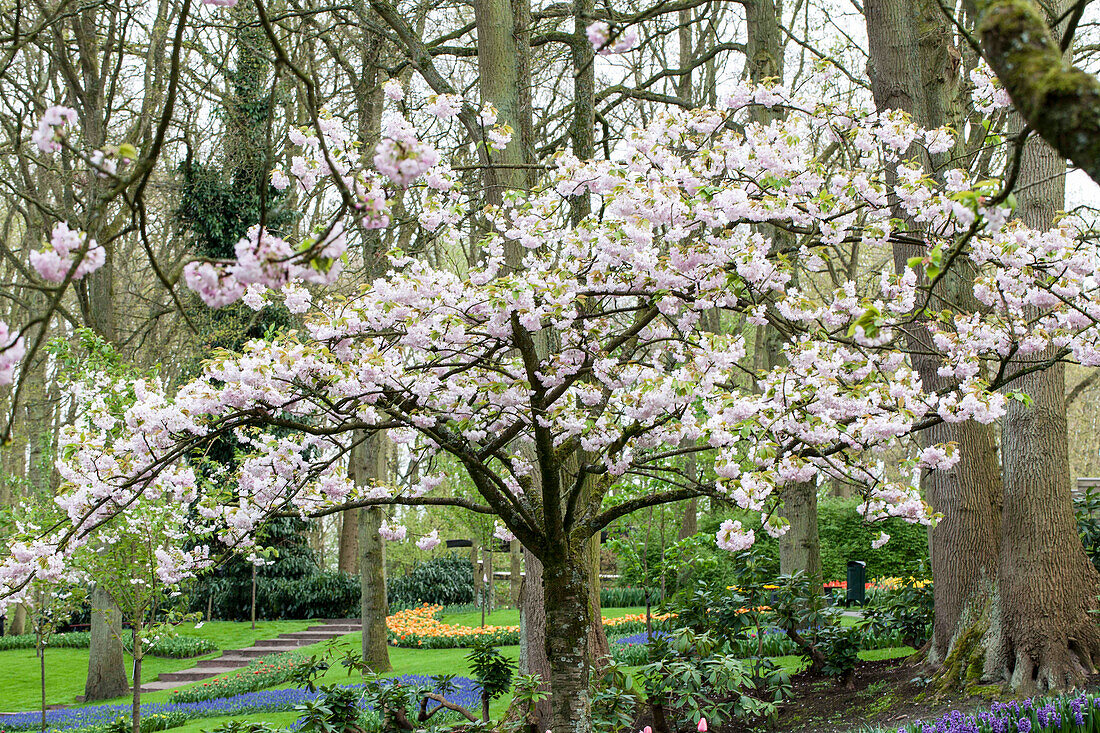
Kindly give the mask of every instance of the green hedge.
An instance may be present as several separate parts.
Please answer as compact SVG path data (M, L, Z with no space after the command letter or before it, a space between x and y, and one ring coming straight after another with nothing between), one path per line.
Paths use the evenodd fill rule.
M664 551L651 535L647 544L644 531L636 527L609 543L617 556L620 583L629 586L646 586L655 589L664 586L667 597L671 597L681 588L693 588L701 582L713 587L737 584L737 566L730 553L717 549L714 536L724 518L736 519L755 531L759 570L764 575L778 576L780 570L778 540L760 530L760 514L730 507L700 517L698 534L681 541L668 540ZM867 562L867 578L923 576L928 572L927 528L895 518L868 524L857 511L858 499L825 498L819 502L818 515L824 580L843 580L846 576L846 564L850 559ZM881 530L892 536L890 542L877 550L870 547Z
M281 576L268 577L260 576L257 580L257 618L266 620L358 617L360 605L360 583L358 577L336 571L319 571L313 574L289 578ZM251 596L251 582L209 582L203 592L212 594L210 605L214 618L232 621L246 621L250 618ZM191 611L205 613L207 600L204 595L194 594L189 600Z
M467 557L450 553L445 555L416 563L407 575L390 578L386 588L390 605L411 607L425 604L452 606L468 604L475 602L475 591L472 565Z

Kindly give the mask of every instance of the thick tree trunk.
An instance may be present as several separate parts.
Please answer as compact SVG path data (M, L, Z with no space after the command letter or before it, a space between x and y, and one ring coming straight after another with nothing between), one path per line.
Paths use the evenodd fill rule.
M1030 404L1010 399L1001 434L1004 445L1004 502L1001 549L998 580L1000 647L989 650L1005 665L1003 672L1017 692L1025 694L1079 685L1100 660L1100 632L1091 611L1096 610L1100 576L1085 554L1077 531L1072 502L1065 400L1064 365L1029 374L1011 385L1031 398ZM1064 204L1065 161L1041 139L1029 140L1023 156L1018 197L1020 218L1029 226L1039 229L1049 227ZM1033 358L1048 358L1050 354L1040 354Z
M931 531L929 540L935 613L932 644L929 650L928 662L940 665L958 639L960 629L979 613L993 591L1000 543L1001 509L1001 481L993 430L989 427L972 421L952 426L944 424L929 431L926 442L932 443L956 440L961 461L948 471L935 471L925 477L923 484L927 502L944 516Z
M543 570L541 562L528 550L524 548L525 574L521 589L520 618L521 635L520 642L519 669L524 674L537 675L542 682L541 689L550 691L550 666L546 650L546 613L543 580ZM539 730L545 730L550 717L550 701L548 698L537 703L533 712Z
M92 589L91 600L92 611L91 622L91 636L88 672L85 690L85 701L90 702L108 699L124 695L129 689L126 674L121 635L120 613L108 594L101 588L97 586Z
M992 427L970 422L956 425L940 424L921 435L922 444L957 442L961 461L950 470L926 472L921 481L927 502L944 517L930 533L929 541L935 600L934 635L927 659L935 666L943 665L946 680L968 675L957 650L971 647L975 636L967 631L975 621L987 617L987 604L993 588L999 545L1001 487ZM943 30L940 9L919 0L869 0L865 7L870 54L869 68L873 95L879 110L900 109L909 113L918 124L932 127L948 121L957 78L950 33ZM924 390L934 392L948 387L947 381L936 373L941 362L925 328L915 327L905 334L914 369L920 374ZM941 290L950 301L968 307L973 304L971 280L951 274L941 283ZM896 271L903 271L910 257L925 254L919 248L895 242L893 249ZM887 171L888 179L895 176L892 168Z
M583 550L574 550L569 554L545 565L543 569L546 616L546 653L550 663L551 710L550 729L556 733L590 733L592 727L589 688L589 632L591 624L589 591L590 585L590 563Z
M386 672L392 669L388 654L386 618L388 611L385 574L385 561L384 544L379 533L383 520L383 510L379 507L361 508L357 524L358 528L359 570L361 585L362 660L375 672ZM385 437L375 433L356 446L352 452L352 478L359 487L385 479Z
M817 487L814 481L788 484L779 490L783 504L781 513L790 523L789 529L779 540L781 574L789 575L800 571L810 580L812 593L820 596L823 592L823 576L818 525L817 496Z
M388 654L386 618L388 614L385 574L384 544L378 532L383 520L383 512L379 507L364 508L359 524L361 557L360 574L362 586L361 601L362 641L362 659L375 672L386 672L392 669Z

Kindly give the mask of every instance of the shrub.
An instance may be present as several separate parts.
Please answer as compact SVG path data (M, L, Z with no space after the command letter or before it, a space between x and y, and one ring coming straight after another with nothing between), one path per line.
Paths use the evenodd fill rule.
M878 590L871 595L870 600L864 611L865 628L876 636L897 638L907 645L918 649L931 638L934 618L934 602L932 583L911 578L896 588Z
M411 605L424 604L451 606L474 603L475 591L472 565L468 559L453 553L416 563L407 575L391 578L388 583L387 592L390 603Z
M287 682L307 664L308 660L300 654L293 652L264 656L245 667L230 674L208 680L189 688L173 692L170 697L170 704L199 702L251 692Z
M1084 493L1075 494L1073 498L1078 529L1085 551L1095 566L1100 570L1100 493L1089 486Z
M346 573L334 571L322 571L306 577L290 580L271 578L258 583L257 594L258 615L268 619L345 618L358 615L361 592L359 579Z

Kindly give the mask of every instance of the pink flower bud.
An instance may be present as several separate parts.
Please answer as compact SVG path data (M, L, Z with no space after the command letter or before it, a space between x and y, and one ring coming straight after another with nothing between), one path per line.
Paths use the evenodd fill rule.
M701 733L705 733L708 729L707 722L705 717L699 719L699 721L697 726L697 730Z

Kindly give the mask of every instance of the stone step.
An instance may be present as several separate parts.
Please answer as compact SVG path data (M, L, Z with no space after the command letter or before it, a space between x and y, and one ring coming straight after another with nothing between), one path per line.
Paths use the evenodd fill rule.
M230 667L240 668L250 663L253 659L242 656L239 656L234 653L227 653L221 657L209 660L200 661L192 669L196 670L219 669Z
M206 668L199 670L193 668L177 672L161 673L157 679L161 682L171 682L176 684L180 684L204 680L217 675L228 673L236 671L239 667L224 666L219 668Z
M338 631L334 632L327 632L316 631L312 632L297 632L282 634L277 638L282 639L309 640L309 644L319 641L323 641L339 637L345 635L345 632Z
M254 646L259 647L280 647L292 645L296 647L305 646L314 643L313 641L308 639L279 638L267 639L256 640Z
M295 632L298 633L318 633L339 632L345 634L358 632L362 630L362 625L344 624L328 624L326 625L312 626L307 628L304 632Z
M297 650L302 645L296 644L286 644L281 646L250 647L231 651L234 656L245 657L253 660L257 658L269 655Z

